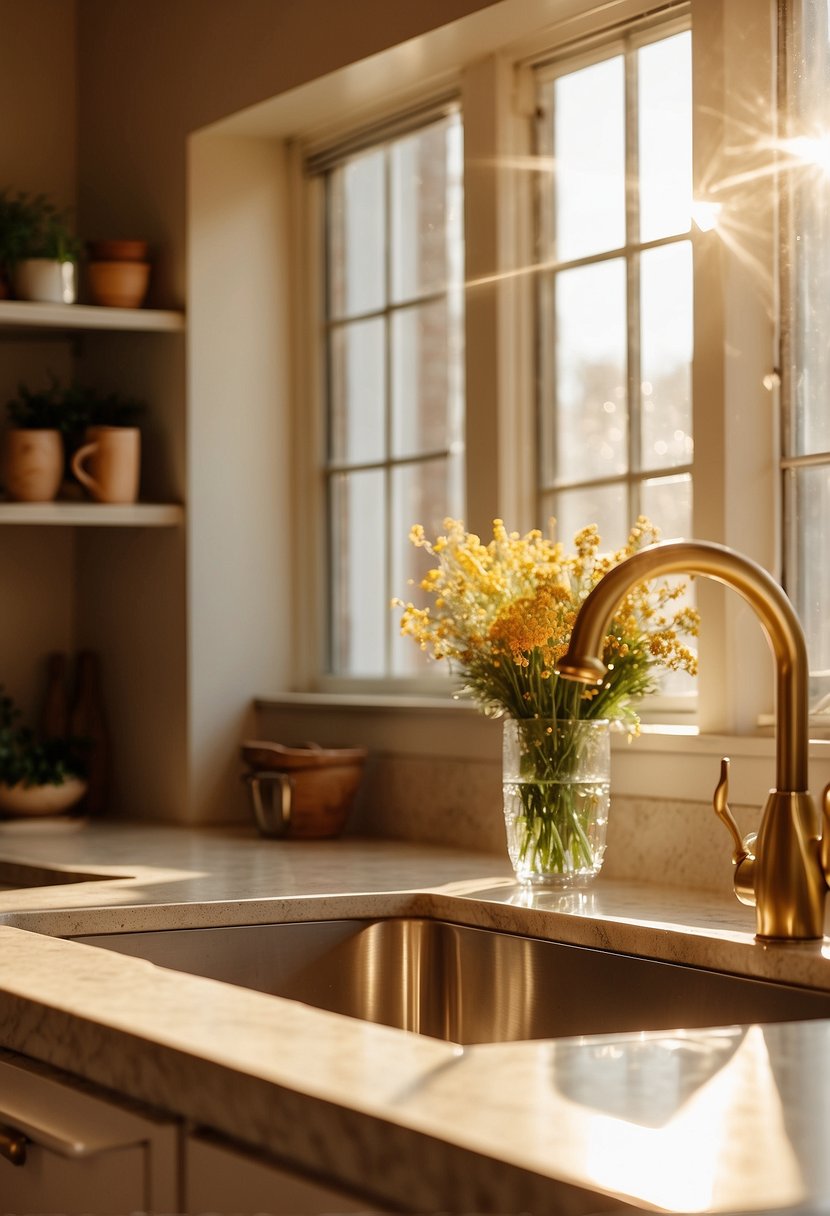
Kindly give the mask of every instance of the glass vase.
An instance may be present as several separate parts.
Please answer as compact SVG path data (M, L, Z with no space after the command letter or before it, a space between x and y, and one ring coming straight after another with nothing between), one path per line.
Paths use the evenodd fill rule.
M582 886L598 874L604 858L610 787L610 726L606 720L531 719L521 720L509 719L504 722L503 747L503 797L508 851L517 878L521 883L559 887Z

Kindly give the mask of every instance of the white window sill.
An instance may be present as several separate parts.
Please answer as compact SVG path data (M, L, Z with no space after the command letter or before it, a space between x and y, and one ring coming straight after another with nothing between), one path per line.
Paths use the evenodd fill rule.
M361 744L378 753L454 758L462 762L500 763L501 720L485 718L473 705L446 697L396 696L380 694L288 693L256 700L255 705L262 734L295 742L310 739L329 745ZM775 741L771 730L751 736L702 735L694 726L644 724L639 737L630 740L622 734L613 736L612 789L619 796L710 802L719 777L719 763L722 756L731 757L730 800L735 805L762 805L774 780ZM830 781L830 741L818 740L810 743L810 783L815 798Z

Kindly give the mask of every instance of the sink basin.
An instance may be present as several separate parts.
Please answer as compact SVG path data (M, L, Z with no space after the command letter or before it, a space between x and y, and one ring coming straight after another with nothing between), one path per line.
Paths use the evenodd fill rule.
M296 1000L322 1009L458 1043L467 1044L647 1030L657 1030L830 1017L830 993L792 987L429 919L396 918L383 920L343 920L86 936L75 940L149 960L161 966Z

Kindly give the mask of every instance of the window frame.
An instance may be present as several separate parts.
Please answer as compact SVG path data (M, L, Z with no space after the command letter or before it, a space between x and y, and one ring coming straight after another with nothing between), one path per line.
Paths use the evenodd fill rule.
M780 403L780 434L779 473L783 560L783 585L798 609L799 591L804 576L803 537L799 535L797 478L799 473L811 469L830 469L830 449L801 453L797 451L798 371L796 321L798 309L796 302L798 189L796 177L798 170L782 156L781 170L778 175L781 239L779 280L780 286L780 360L772 378ZM794 50L804 42L799 13L794 4L785 6L780 15L779 35L783 49L780 68L780 101L781 134L784 140L800 130L796 106L798 89L793 62ZM830 738L830 719L826 710L811 715L811 733L818 737Z
M775 131L775 4L746 0L692 0L695 197L722 203L728 217L752 211L758 222L747 258L714 232L695 234L694 291L707 308L695 307L693 410L695 432L693 533L743 551L775 574L782 571L778 461L778 394L769 377L779 365L776 327L778 215L737 172L732 148L743 140L747 107L767 98L755 137L759 146ZM497 514L521 530L534 526L533 468L527 464L534 437L535 397L532 368L533 275L529 272L528 227L516 220L528 207L531 188L521 166L531 153L528 138L534 103L530 69L536 60L651 6L620 0L598 13L573 15L550 27L536 9L519 0L508 15L514 42L479 40L455 47L441 87L451 80L460 90L464 123L467 272L467 523L484 534ZM754 798L773 747L768 727L759 729L759 718L773 707L773 671L769 651L753 614L737 596L704 579L698 581L699 602L706 626L702 637L697 740L651 732L641 744L662 763L642 765L632 747L622 793L663 796L680 783L690 798L708 787L713 754L721 748L746 761L756 776L744 783L735 764L735 799ZM318 703L322 712L348 713L348 705L360 705L383 721L386 703L398 704L406 720L419 721L418 707L442 698L436 683L363 682L320 680L317 656L321 655L320 529L309 504L315 503L314 442L306 434L293 450L298 538L293 686L305 704ZM299 332L309 324L319 280L311 237L320 211L297 184L301 155L294 156L294 219L304 239L294 243L293 281L299 287L295 427L307 424L319 373L314 354ZM492 179L488 208L475 207L474 177ZM830 776L830 747L813 744L810 757ZM492 178L491 164L501 156L518 169ZM417 733L417 746L428 748L429 728ZM320 134L298 132L297 148ZM744 147L744 160L752 165L755 152ZM395 108L385 99L375 113Z
M395 539L389 529L394 517L393 478L396 469L421 468L441 460L447 468L448 487L452 482L454 461L458 455L457 440L450 437L444 447L425 448L412 453L395 453L393 446L393 378L395 373L393 337L395 318L418 312L421 308L444 300L447 304L448 335L454 335L452 303L463 299L463 283L450 279L443 287L420 291L402 300L393 298L394 252L390 238L392 150L397 141L428 130L434 124L455 120L461 124L460 101L455 91L354 133L349 140L308 157L305 172L319 176L325 236L320 258L325 308L318 320L321 363L325 369L325 393L317 408L324 416L320 426L324 444L321 471L323 486L326 545L326 586L332 585L337 538L333 505L338 480L366 472L378 472L383 478L384 567L387 584L396 565L391 552ZM331 172L365 154L381 154L387 209L383 257L384 303L355 313L333 313L330 292L331 222L330 207ZM332 375L332 336L369 320L382 322L384 337L384 438L381 455L357 459L331 451ZM321 679L345 686L377 686L396 679L403 686L419 676L395 676L393 669L393 622L390 610L380 658L386 672L375 676L339 674L337 652L347 639L339 638L336 627L337 597L333 594L325 597L325 651ZM397 595L406 594L405 587L387 585L387 603ZM453 387L448 382L448 394L452 397Z

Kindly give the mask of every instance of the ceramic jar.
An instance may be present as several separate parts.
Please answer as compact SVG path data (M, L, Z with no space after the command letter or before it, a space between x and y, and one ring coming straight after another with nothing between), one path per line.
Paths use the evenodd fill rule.
M4 442L4 482L7 496L15 501L40 502L52 501L56 497L62 481L64 469L64 451L61 433L57 430L42 429L12 428L6 431Z

